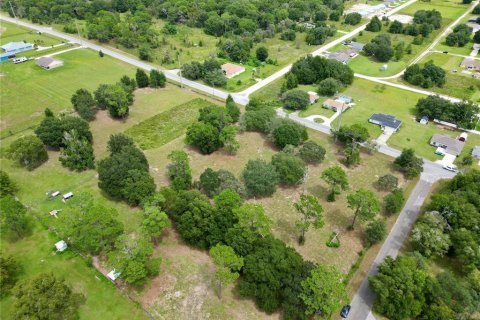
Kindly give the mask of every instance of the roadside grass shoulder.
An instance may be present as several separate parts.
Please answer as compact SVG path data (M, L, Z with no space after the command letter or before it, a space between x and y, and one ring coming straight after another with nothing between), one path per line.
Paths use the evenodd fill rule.
M30 29L17 25L8 22L2 21L1 25L4 31L0 33L0 44L3 45L10 42L29 42L43 47L47 47L53 45L59 44L63 42L62 40L52 36L46 34L42 34Z

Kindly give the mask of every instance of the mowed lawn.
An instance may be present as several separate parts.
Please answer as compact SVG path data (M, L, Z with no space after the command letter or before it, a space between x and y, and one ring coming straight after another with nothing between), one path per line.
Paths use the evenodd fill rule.
M74 292L83 294L86 299L79 309L79 319L86 319L148 319L146 313L136 304L128 299L108 280L104 276L88 265L86 261L74 253L68 250L60 254L54 253L54 244L60 239L50 233L42 226L32 219L33 231L31 235L17 241L12 241L2 236L0 251L13 255L21 265L22 269L19 281L28 280L41 273L52 272L58 277L66 280L67 284L71 286ZM13 319L11 315L13 299L9 296L0 300L1 319Z
M4 62L0 64L0 73L4 76L0 77L0 85L2 89L0 95L0 112L2 116L0 127L2 137L25 129L40 122L45 108L49 108L55 112L72 112L70 98L77 89L85 88L93 92L101 83L114 83L120 80L122 75L134 76L135 69L131 66L120 61L107 56L100 58L97 52L85 49L76 50L57 55L56 58L64 60L65 66L51 70L45 70L37 66L34 61L30 61L16 65L10 62Z
M62 40L52 36L45 34L38 33L37 31L14 24L8 22L2 21L0 29L0 44L3 45L10 42L29 42L38 46L45 47L62 43Z
M473 31L471 41L464 46L462 47L456 47L448 46L445 41L448 34L436 45L434 49L440 51L447 51L450 53L458 54L462 55L469 56L472 51L473 47L473 36L474 32ZM459 22L467 24L469 19L475 19L479 16L478 15L470 14L468 14Z

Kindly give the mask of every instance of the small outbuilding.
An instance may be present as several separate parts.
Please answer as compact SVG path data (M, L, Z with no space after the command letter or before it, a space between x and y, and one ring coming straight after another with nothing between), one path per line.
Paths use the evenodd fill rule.
M462 142L466 142L468 138L468 134L466 132L462 132L459 137L458 140Z
M308 92L307 92L309 96L310 104L314 104L319 98L318 94L316 92L310 91Z
M65 201L73 197L74 196L72 192L67 192L69 193L64 194L62 198L63 198L63 201Z
M475 158L479 160L480 160L480 146L475 146L472 150L471 155Z
M60 241L56 243L55 244L56 249L58 252L62 252L66 250L68 248L67 243L63 240Z
M116 281L114 280L118 279L121 274L122 273L118 272L114 269L110 271L107 275L107 277L112 281Z
M230 63L226 63L222 65L221 64L221 68L227 78L232 78L244 72L245 70L245 68L243 66Z
M427 116L423 116L420 120L419 123L423 125L427 125L429 121L429 118Z
M385 114L377 113L371 116L368 121L375 124L380 125L382 130L387 131L385 130L396 132L399 130L403 122L395 118L395 116Z
M51 57L42 57L38 59L37 58L36 64L46 70L48 70L60 67L64 65L64 62L61 60L55 59Z

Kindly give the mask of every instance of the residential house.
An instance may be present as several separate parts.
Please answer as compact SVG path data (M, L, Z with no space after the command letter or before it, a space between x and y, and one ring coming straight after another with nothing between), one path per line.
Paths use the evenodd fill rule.
M222 65L221 64L221 68L227 78L232 78L244 72L245 70L245 68L243 66L230 63L226 63Z
M375 124L380 125L381 129L385 131L396 132L401 128L402 122L391 115L376 113L371 116L368 121Z
M350 58L352 58L358 55L356 51L352 49L344 49L346 50L342 50L328 54L327 58L329 59L336 60L344 64L346 64Z
M480 70L480 60L478 60L470 58L465 58L461 63L461 67L466 69L469 70Z
M328 99L321 105L325 108L333 110L335 112L337 112L339 110L345 111L350 106L346 103L341 101L330 99Z
M38 59L37 58L36 64L46 70L48 70L63 66L64 64L65 63L61 60L59 60L49 57L42 57Z
M15 57L17 52L18 53L34 49L34 45L30 43L24 42L10 42L6 44L1 46L0 45L0 49L3 51L0 53L0 61L4 61Z
M430 144L433 146L439 147L444 149L446 154L447 153L456 156L458 156L461 152L462 151L465 144L464 142L458 140L451 137L447 135L439 134L434 134L431 139Z

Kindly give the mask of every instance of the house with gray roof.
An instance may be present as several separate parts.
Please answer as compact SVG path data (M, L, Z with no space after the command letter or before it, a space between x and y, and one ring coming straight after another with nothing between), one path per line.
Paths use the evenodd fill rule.
M351 49L355 50L357 52L362 51L365 45L365 44L353 41L349 43L349 45Z
M468 70L480 70L480 61L475 59L469 58L465 58L461 63L461 67L462 67Z
M36 64L44 69L48 70L63 66L64 64L65 63L61 60L59 60L49 57L42 57L38 59L37 58Z
M329 59L336 60L344 64L346 64L350 58L352 58L358 55L356 51L352 49L344 49L346 50L342 50L328 54L327 58Z
M0 47L5 53L16 53L34 49L34 45L30 43L24 42L10 42L6 44L1 46Z
M439 147L445 149L445 152L452 155L457 156L460 154L464 147L465 143L449 136L448 135L438 134L434 134L431 139L430 144L433 146Z
M368 121L375 124L380 125L382 130L386 131L390 131L397 132L400 128L402 124L402 122L391 115L376 113L371 116Z

